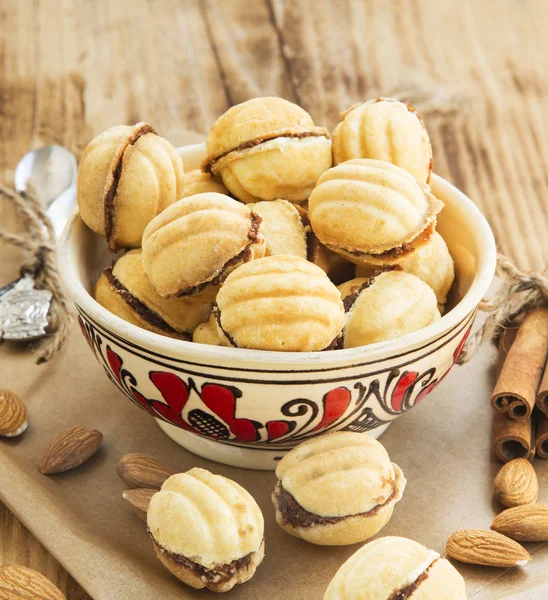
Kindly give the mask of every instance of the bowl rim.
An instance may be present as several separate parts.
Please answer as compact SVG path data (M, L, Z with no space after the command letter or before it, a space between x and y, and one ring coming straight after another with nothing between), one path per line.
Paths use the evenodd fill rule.
M68 221L58 241L57 252L58 267L62 282L75 304L92 317L103 327L125 340L165 356L198 355L205 361L256 363L275 363L294 366L313 363L315 367L326 366L335 363L350 363L383 356L398 355L439 338L457 326L476 308L488 289L495 274L497 251L493 233L485 217L471 199L449 182L433 173L431 183L442 200L449 195L454 196L460 205L459 209L464 213L470 231L479 244L480 250L476 275L469 289L457 305L439 319L426 327L398 338L355 348L334 350L327 352L280 352L207 345L171 338L143 329L124 320L104 308L92 297L78 277L76 262L70 252L75 226L81 219L77 210Z

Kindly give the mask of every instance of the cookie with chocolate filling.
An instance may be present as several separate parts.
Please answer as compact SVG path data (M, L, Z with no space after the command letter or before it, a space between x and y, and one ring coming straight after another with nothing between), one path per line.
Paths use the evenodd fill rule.
M96 284L95 295L97 302L112 313L125 320L146 330L173 338L188 340L197 326L208 318L211 311L211 305L192 302L177 298L167 299L160 297L146 275L142 263L141 250L132 250L121 256L114 265L105 269Z
M187 197L201 193L210 192L214 192L229 195L228 191L219 178L213 177L210 173L206 173L198 169L196 169L184 174L184 185L182 197Z
M432 150L429 135L421 118L410 104L389 98L377 98L355 105L340 115L340 120L332 136L334 165L356 158L370 158L390 162L401 167L410 173L421 184L429 183L433 165Z
M232 345L219 326L215 315L211 315L208 321L200 324L194 331L192 339L193 342L203 344L210 345L231 347Z
M225 185L235 197L244 202L252 202L282 198L292 201L302 201L308 198L320 174L332 165L331 142L327 129L315 126L311 117L304 109L282 98L264 97L252 99L232 107L215 122L207 138L207 157L202 166L203 170L221 177Z
M309 217L316 235L324 245L356 264L371 264L383 266L396 263L406 254L413 251L428 241L435 230L436 216L443 207L443 203L432 195L428 186L418 184L410 173L399 167L387 162L370 159L353 159L332 168L321 175L315 188L309 199Z
M159 294L165 298L177 296L200 302L213 300L220 285L231 271L242 264L264 255L265 243L259 229L262 218L243 204L225 195L209 192L184 198L173 204L150 222L143 235L143 262L146 273Z
M336 432L308 440L291 450L278 464L276 471L278 479L272 498L276 511L276 520L284 530L294 536L318 545L345 545L364 541L377 533L390 519L395 505L401 498L407 481L400 468L391 461L385 449L379 442L364 434L349 432Z
M450 562L435 552L410 539L399 537L382 537L366 544L351 556L339 569L330 583L322 600L466 600L465 582L462 577Z
M241 266L229 275L219 291L213 310L221 330L234 347L279 351L317 351L329 349L337 345L344 322L344 310L339 292L321 268L302 258L290 255L276 255L258 259Z
M109 129L92 140L84 150L78 170L77 197L80 215L89 228L106 238L110 251L115 252L121 248L138 248L145 228L154 217L172 203L180 198L183 192L183 166L181 158L173 146L166 140L158 135L152 127L144 122L131 126L118 126Z
M346 322L343 333L342 344L344 348L351 348L397 338L425 327L439 319L441 315L437 307L437 299L432 289L417 277L401 270L392 270L377 274L369 278L359 278L346 282L339 287L346 313Z
M443 313L449 292L454 280L454 263L444 239L438 232L434 232L429 242L425 244L413 252L403 256L397 264L404 271L418 277L432 288L437 298L439 311ZM356 277L371 277L379 268L373 265L365 266L361 265L356 267Z
M260 509L251 495L234 481L200 468L194 468L187 472L174 475L167 479L160 490L151 499L147 513L147 523L157 557L177 578L195 589L207 588L216 592L225 592L251 579L264 556L264 520Z

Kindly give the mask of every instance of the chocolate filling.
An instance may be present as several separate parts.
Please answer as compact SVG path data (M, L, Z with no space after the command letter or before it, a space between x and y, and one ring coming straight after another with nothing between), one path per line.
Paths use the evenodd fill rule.
M352 288L350 293L343 299L343 304L346 314L350 311L362 291L363 291L371 286L379 275L385 272L392 271L400 271L404 269L399 265L392 265L382 268L376 269L373 274L369 277L367 281L360 285Z
M135 144L140 137L148 133L152 133L156 135L156 132L150 125L143 123L139 128L132 132L125 142L124 147L118 151L116 158L116 163L113 169L113 178L110 186L105 195L104 202L104 218L106 239L109 245L109 250L116 251L116 246L111 239L113 232L114 210L114 202L122 170L123 158L127 147Z
M362 291L370 287L373 283L378 273L376 273L362 284L358 286L353 287L349 295L346 296L343 300L343 304L345 312L348 313L351 309Z
M289 492L280 483L277 487L278 497L278 509L284 521L295 527L307 528L316 525L324 525L337 523L352 517L362 516L367 517L376 515L379 511L395 497L397 489L394 483L393 487L393 491L383 504L379 504L368 511L354 515L340 516L320 516L310 512L303 508Z
M429 572L430 570L437 560L437 558L414 582L405 587L395 591L391 594L387 600L407 600L411 595L419 586L421 583L429 577Z
M116 277L113 273L113 268L112 266L105 269L104 272L110 285L135 312L144 320L151 325L161 330L171 334L184 335L177 331L167 323L165 322L163 318L143 303L130 292Z
M227 261L218 274L211 279L189 288L180 291L176 296L181 297L196 295L209 286L216 286L221 284L229 274L227 270L234 265L240 262L248 262L251 256L251 247L259 238L259 230L262 219L258 214L251 212L251 225L248 234L248 242L245 248L237 255Z
M308 137L327 137L327 134L324 134L316 132L302 132L298 133L287 133L279 135L275 134L271 136L265 136L245 142L234 148L225 152L218 156L210 159L202 165L202 170L207 173L211 173L216 163L224 157L233 152L236 152L247 149L278 138L295 138L300 139Z
M233 578L236 572L249 565L253 556L254 552L248 554L243 557L226 564L217 565L213 568L209 569L197 563L182 555L171 552L159 545L150 534L156 547L171 560L177 564L182 566L190 570L198 576L205 582L213 584L222 584Z

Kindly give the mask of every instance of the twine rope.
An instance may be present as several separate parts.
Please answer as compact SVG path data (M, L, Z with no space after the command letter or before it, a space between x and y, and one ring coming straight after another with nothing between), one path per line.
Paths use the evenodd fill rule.
M497 257L497 273L505 282L491 299L482 301L479 306L480 310L491 313L482 327L469 338L458 360L458 364L463 364L469 361L478 348L486 341L490 341L497 347L502 335L506 329L522 321L532 309L548 303L548 275L537 272L526 273L520 270L511 259L499 253Z
M0 229L0 241L4 242L22 249L27 253L27 258L20 269L21 275L27 274L33 277L38 288L49 289L53 295L49 315L53 331L47 334L45 339L36 350L36 363L40 364L49 361L52 357L62 346L70 330L73 320L70 308L70 302L62 287L57 270L55 254L55 232L42 204L32 189L20 194L4 186L0 186L0 197L13 205L17 213L25 222L28 230L23 234L15 234Z

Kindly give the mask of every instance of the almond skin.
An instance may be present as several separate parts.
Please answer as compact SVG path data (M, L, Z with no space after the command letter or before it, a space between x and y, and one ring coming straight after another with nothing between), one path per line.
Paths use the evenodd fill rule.
M122 457L118 465L117 470L119 476L126 484L130 488L146 488L159 489L167 478L176 473L174 470L151 457L138 453L131 453Z
M147 522L147 512L150 501L153 495L157 493L157 489L145 488L136 488L138 489L125 490L122 494L123 499L127 502L134 512L142 521Z
M45 577L41 574L29 568L15 565L0 566L0 598L8 600L66 600L65 595Z
M494 520L491 526L492 530L499 532L515 540L522 541L548 541L548 505L542 504L533 504L514 507L507 509L498 515Z
M97 450L102 442L103 436L99 431L82 426L75 426L58 435L51 441L45 452L40 465L40 471L44 474L53 474L63 472L79 466L89 459Z
M28 423L28 418L27 411L23 403L15 393L6 389L0 389L0 436L11 437L15 437L20 435L27 429Z
M501 534L488 530L459 530L451 535L445 547L448 555L458 561L478 565L501 567L523 566L531 560L529 553L518 543Z
M510 461L501 468L496 477L494 483L494 494L496 499L502 504L507 507L513 507L523 505L534 504L537 500L539 488L538 481L535 471L531 463L527 460L523 458L519 458Z

